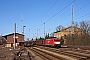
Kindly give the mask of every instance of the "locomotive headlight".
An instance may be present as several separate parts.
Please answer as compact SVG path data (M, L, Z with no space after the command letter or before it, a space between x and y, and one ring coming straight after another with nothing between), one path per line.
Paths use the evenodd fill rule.
M60 42L53 42L56 44L60 44Z
M47 42L50 43L50 41Z

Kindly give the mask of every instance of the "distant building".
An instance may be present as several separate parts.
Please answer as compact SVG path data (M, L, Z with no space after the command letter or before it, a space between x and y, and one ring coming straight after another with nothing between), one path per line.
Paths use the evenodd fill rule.
M71 29L72 31L72 26L69 27L61 31L54 32L54 37L60 38L63 37L64 39L65 36L72 35ZM73 27L74 29L74 35L76 35L77 33L78 36L82 34L85 34L85 30L83 33L82 29L79 28L75 26Z
M6 38L7 42L7 46L9 47L13 47L14 43L14 33L11 33L13 34L9 34L4 36L2 36ZM24 41L24 35L17 33L15 33L16 38L15 39L16 46L21 45L21 43L25 42Z

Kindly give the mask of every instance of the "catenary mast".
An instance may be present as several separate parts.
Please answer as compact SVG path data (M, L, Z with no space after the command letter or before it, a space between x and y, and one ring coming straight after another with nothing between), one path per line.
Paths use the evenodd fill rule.
M74 5L72 3L72 21L71 28L72 26L71 30L71 34L74 34Z

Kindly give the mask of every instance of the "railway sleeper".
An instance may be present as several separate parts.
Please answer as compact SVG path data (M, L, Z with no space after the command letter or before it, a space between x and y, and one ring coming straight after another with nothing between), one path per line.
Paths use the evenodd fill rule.
M30 49L36 54L41 56L39 57L46 59L44 60L48 60L41 54L40 53L42 52L38 52L38 51L34 49ZM35 54L34 58L36 56Z
M77 54L68 53L64 51L55 51L55 50L52 52L60 53L61 54L70 56L75 57L81 59L82 57L83 56L75 55ZM88 57L83 57L85 59L86 58Z
M90 54L78 53L78 52L66 51L68 53L74 54L87 57L88 58L90 58Z
M41 56L41 58L43 58L45 60L51 60L53 59L47 57L49 56L42 53L41 52L34 49L32 49L36 54Z
M56 53L58 53L71 56L78 58L79 60L83 60L90 59L90 57L83 56L76 54L71 53L69 52L70 53L63 51L56 51ZM54 49L53 52L55 52Z
M77 59L69 57L70 56L60 55L56 53L55 55L51 53L54 53L52 52L47 51L47 52L45 53L50 54L54 57L58 58L60 60L69 60L67 59L71 60L69 59L76 60L77 60ZM42 49L35 48L33 49L40 50L41 52ZM44 52L43 50L42 52Z
M87 57L82 56L69 53L62 53L65 55L71 56L78 59L87 59Z
M88 58L87 57L83 57L78 60L88 60Z
M62 60L62 59L52 55L53 54L46 53L42 51L37 49L33 49L34 51L47 59L48 60L56 59L59 60L59 59ZM37 51L38 51L39 52L37 52ZM50 59L50 57L51 57L51 58Z
M79 60L83 60L90 59L90 54L87 54L81 53L80 49L79 52L73 51L59 51L61 50L57 51L56 52L62 54L64 54L65 53L70 55L71 56L79 58ZM51 50L54 52L56 51L55 50L51 49L50 48L50 50L49 49L45 49L45 50L49 50L49 52Z

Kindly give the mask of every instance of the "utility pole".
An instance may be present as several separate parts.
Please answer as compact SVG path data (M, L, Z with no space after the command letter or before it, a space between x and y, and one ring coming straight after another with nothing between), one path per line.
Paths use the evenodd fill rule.
M38 38L38 28L37 30L37 40Z
M23 18L21 14L21 31L23 35Z
M24 36L24 27L25 27L27 26L23 26L23 30L22 33Z
M74 5L72 3L72 19L71 30L71 34L74 34Z
M24 27L25 27L27 26L23 26L23 30L22 35L24 35ZM24 37L23 40L24 42Z
M34 32L33 34L33 40L34 38Z
M24 35L24 27L26 27L26 26L23 26L23 18L21 14L21 31L22 31L22 35ZM24 39L24 38L23 38ZM24 41L24 40L23 40Z
M72 21L71 30L71 34L73 42L73 45L75 45L74 40L74 5L72 3Z
M15 50L16 42L15 44L16 34L16 22L14 25L14 48Z
M40 29L38 29L38 36L40 39L40 32L39 34Z
M30 39L30 28L29 30L29 41Z
M44 23L44 39L45 37L45 21Z

